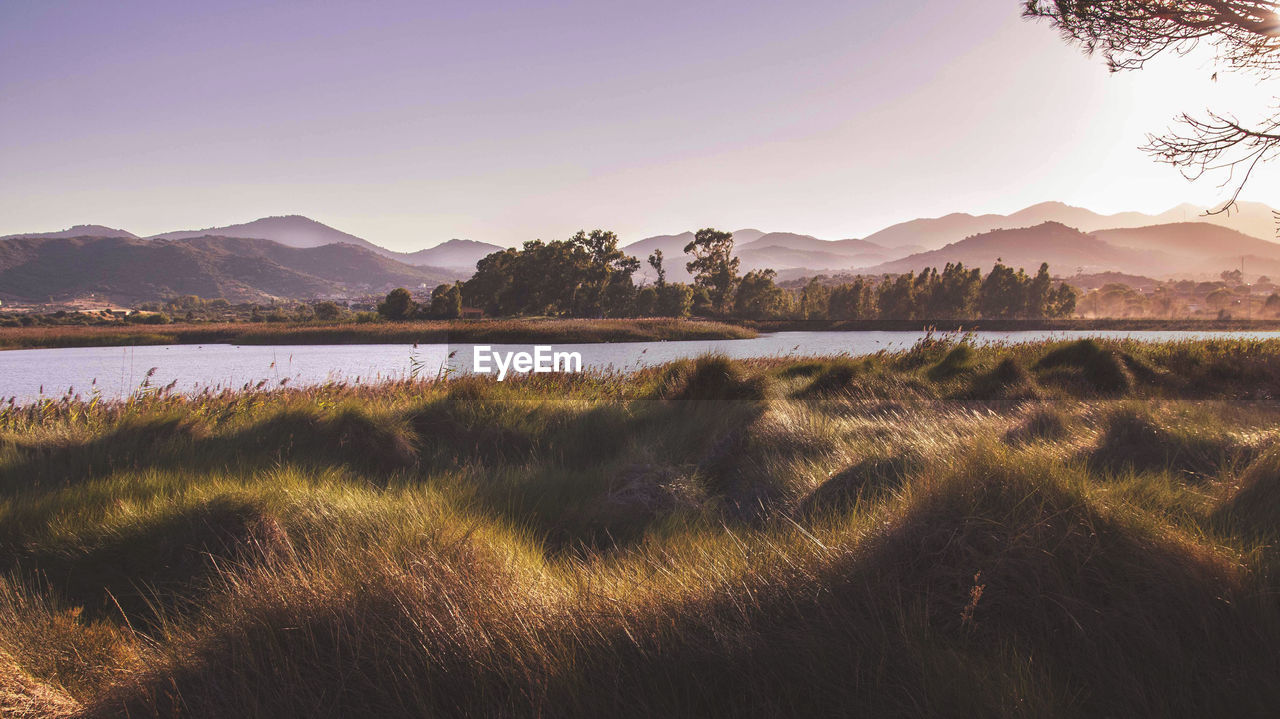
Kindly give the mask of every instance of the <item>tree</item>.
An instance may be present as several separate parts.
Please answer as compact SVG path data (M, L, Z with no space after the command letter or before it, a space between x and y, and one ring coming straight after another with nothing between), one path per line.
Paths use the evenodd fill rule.
M315 317L319 320L324 321L333 321L338 319L342 313L342 308L334 302L330 301L324 301L316 304L314 308Z
M463 285L463 299L469 304L483 308L488 314L499 316L526 314L570 314L578 302L579 291L585 279L587 259L584 247L571 241L552 241L532 240L524 243L522 249L509 249L489 254L477 263L477 272Z
M875 315L875 296L873 292L874 286L872 282L862 277L858 277L853 282L839 285L832 289L828 307L828 318L840 320L869 319Z
M460 283L453 284L441 284L433 290L428 313L431 317L441 319L454 319L460 317L462 312L462 293Z
M658 292L656 288L652 286L646 286L639 290L636 294L633 306L633 315L641 317L654 316L658 300Z
M658 315L664 317L684 318L689 316L693 305L694 297L694 291L689 285L681 283L671 283L657 290L657 301L655 310Z
M636 287L631 278L631 272L639 265L637 260L630 258L636 264L629 272L615 274L605 288L601 305L606 317L623 317L631 314L636 294Z
M717 312L723 314L727 309L738 280L739 259L733 256L733 237L731 232L718 231L713 228L704 228L695 232L695 239L684 247L685 254L694 254L694 259L686 265L687 271L693 275L697 286L706 289L712 308Z
M1011 318L1019 316L1023 312L1025 305L1024 287L1027 279L1023 270L1015 271L1010 267L997 262L983 282L979 293L978 308L983 318Z
M971 318L975 316L977 301L982 280L981 271L976 268L968 269L961 263L948 263L941 274L937 276L937 285L932 289L928 302L926 315L932 319L955 318Z
M655 249L647 260L650 267L654 269L656 276L656 280L655 284L659 288L666 286L666 273L663 264L664 255L661 249Z
M1234 294L1228 289L1224 287L1215 290L1207 295L1205 299L1206 303L1212 308L1220 311L1232 305L1235 300Z
M463 298L466 303L481 308L489 315L502 315L514 278L513 270L519 254L518 250L510 248L486 255L477 262L476 271L471 278L463 284Z
M877 300L879 317L883 319L914 319L916 314L916 277L913 271L882 281L878 289Z
M818 278L814 276L801 291L799 312L801 319L824 319L828 317L831 294L831 289L820 282Z
M540 315L593 314L598 311L598 297L591 297L591 291L579 293L587 279L587 255L585 247L571 239L567 241L544 242L539 240L525 242L512 267L513 281L507 292L501 314L507 315L526 314Z
M776 272L771 269L749 271L741 280L735 296L734 311L735 316L750 319L763 319L783 316L788 309L789 295L774 283Z
M520 249L510 249L490 254L478 261L476 273L462 286L462 298L470 304L484 308L489 315L502 316L529 314L540 315L567 315L583 317L620 316L630 312L634 291L632 277L639 267L639 261L618 249L618 238L614 233L598 229L590 232L580 231L567 240L546 242L539 240L526 241Z
M1049 307L1048 317L1068 317L1075 313L1078 301L1079 293L1075 288L1065 283L1061 283L1053 293Z
M1027 285L1024 295L1024 306L1023 313L1025 317L1036 319L1045 317L1050 315L1053 289L1048 264L1042 263L1037 273Z
M1270 0L1025 0L1025 16L1048 19L1071 41L1079 43L1090 53L1101 52L1113 71L1140 70L1150 60L1169 51L1182 55L1200 43L1214 47L1218 69L1249 72L1269 76L1280 69L1280 2ZM1193 180L1211 171L1227 171L1227 183L1236 182L1231 196L1216 212L1230 211L1257 165L1280 156L1280 103L1276 103L1276 113L1251 127L1229 114L1209 110L1202 119L1183 113L1178 119L1182 130L1161 136L1150 135L1143 149L1157 160L1172 165Z
M583 308L574 308L577 315L603 316L614 313L630 300L631 277L639 268L639 261L619 249L617 236L614 232L597 229L590 232L580 231L570 238L569 243L573 249L580 250L584 259L582 270L582 283L588 289ZM625 287L621 280L625 275Z
M714 310L714 306L710 295L705 287L691 286L690 302L691 314L704 317L712 314Z
M398 288L391 291L386 297L384 301L377 306L377 313L385 319L396 321L406 320L412 318L416 311L417 305L408 290L404 288Z

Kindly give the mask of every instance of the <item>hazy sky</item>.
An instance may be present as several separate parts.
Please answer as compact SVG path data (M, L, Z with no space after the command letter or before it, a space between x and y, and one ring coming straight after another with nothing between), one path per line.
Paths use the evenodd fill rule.
M1200 59L1169 60L1141 73L1109 75L1101 61L1064 44L1049 26L1021 21L1019 0L628 2L601 0L493 2L187 2L4 0L0 13L0 234L99 223L147 234L241 222L268 215L300 213L395 249L416 249L456 236L510 244L534 237L559 238L583 226L615 229L625 241L709 225L795 231L830 239L861 236L895 221L956 211L1006 212L1050 198L1105 211L1159 211L1184 201L1208 205L1226 196L1213 182L1189 183L1136 150L1146 131L1164 128L1175 113L1210 106L1259 112L1276 92L1251 80L1209 82L1210 67ZM1280 167L1259 172L1245 197L1280 205Z

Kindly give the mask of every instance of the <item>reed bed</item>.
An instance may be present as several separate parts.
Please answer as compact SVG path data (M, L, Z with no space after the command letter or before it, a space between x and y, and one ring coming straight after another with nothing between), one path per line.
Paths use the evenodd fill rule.
M399 344L464 342L523 343L576 343L727 339L742 339L756 336L755 330L726 323L700 320L656 319L570 319L522 318L510 319L415 321L404 322L208 323L160 325L48 326L0 328L0 349L18 349L183 344Z

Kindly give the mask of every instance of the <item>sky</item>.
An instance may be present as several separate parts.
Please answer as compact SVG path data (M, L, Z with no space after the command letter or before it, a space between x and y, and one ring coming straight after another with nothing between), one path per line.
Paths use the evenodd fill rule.
M647 1L590 0L313 2L206 2L4 0L0 10L0 234L47 231L90 222L147 234L244 222L267 215L303 214L392 249L415 250L457 237L508 244L563 237L580 228L612 228L625 242L707 226L798 232L828 239L859 237L898 221L953 212L1010 212L1041 201L1057 200L1103 212L1158 212L1183 202L1212 206L1229 195L1212 180L1192 183L1137 150L1146 132L1162 130L1177 113L1213 107L1258 117L1280 90L1255 78L1212 77L1207 55L1165 59L1140 73L1109 74L1103 62L1063 42L1049 25L1021 20L1019 0ZM1257 172L1242 198L1280 205L1280 166Z

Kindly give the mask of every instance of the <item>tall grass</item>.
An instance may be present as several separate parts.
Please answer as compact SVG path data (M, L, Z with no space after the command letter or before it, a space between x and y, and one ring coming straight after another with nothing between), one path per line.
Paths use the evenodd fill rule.
M777 716L782 715L1261 716L1280 701L1275 533L1277 407L1260 399L1280 388L1280 343L1044 344L957 350L953 341L932 339L910 351L855 360L843 357L738 361L711 356L630 374L529 375L498 383L483 377L178 396L160 392L112 403L66 401L0 408L0 714L19 716ZM1100 356L1122 363L1130 375L1122 389L1091 380L1087 363Z

